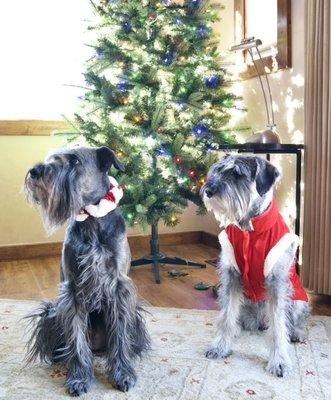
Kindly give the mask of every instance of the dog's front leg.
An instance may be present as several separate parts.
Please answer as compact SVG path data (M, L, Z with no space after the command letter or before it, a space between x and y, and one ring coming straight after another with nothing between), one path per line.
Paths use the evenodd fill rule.
M242 287L239 273L230 265L221 262L220 271L220 282L219 295L220 313L218 323L218 328L217 335L210 348L206 352L205 354L207 358L211 358L226 357L231 354L231 342L233 338L240 330L238 322L242 297Z
M276 376L282 377L290 372L291 368L291 362L289 354L290 350L289 339L289 323L287 319L288 317L290 288L288 278L288 268L284 268L284 265L277 263L274 267L274 272L270 273L266 280L266 286L268 293L268 298L266 303L269 322L269 328L268 333L271 340L271 344L269 360L267 367L267 371Z
M68 372L67 371L66 385L70 394L74 396L78 396L88 391L91 385L94 376L93 372L92 353L88 344L87 339L88 314L83 309L80 304L79 300L74 298L74 294L68 282L61 283L59 306L61 312L64 329L64 334L66 345L64 352L66 353Z
M136 293L133 285L131 279L126 276L119 274L114 281L109 284L107 296L107 309L105 313L105 317L107 341L107 367L110 381L121 391L126 392L135 385L137 378L132 365L132 356L133 358L135 336L137 333L135 328L137 303L136 298Z

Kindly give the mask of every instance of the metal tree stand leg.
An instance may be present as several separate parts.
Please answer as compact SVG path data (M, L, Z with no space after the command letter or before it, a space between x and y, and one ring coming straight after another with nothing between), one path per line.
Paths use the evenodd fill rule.
M169 257L159 252L158 226L157 223L151 226L150 252L150 254L139 259L131 261L131 266L133 267L151 264L153 265L155 280L158 285L160 282L160 264L171 264L188 266L193 267L206 268L206 264L199 263L188 261L184 259L177 257Z

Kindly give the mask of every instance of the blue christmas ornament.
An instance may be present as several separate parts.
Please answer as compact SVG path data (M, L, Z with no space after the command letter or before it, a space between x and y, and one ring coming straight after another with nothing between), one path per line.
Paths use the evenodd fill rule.
M186 104L184 100L182 99L181 98L178 102L178 107L179 105L180 110L184 110L186 108Z
M162 156L168 155L167 154L166 150L163 145L160 145L159 147L155 149L156 153L157 153Z
M174 19L174 23L177 25L181 25L183 22L183 20L181 16L176 16Z
M132 27L129 21L123 21L122 23L122 27L124 31L128 33L131 32L132 28Z
M166 5L168 5L170 2L170 0L162 0L162 3Z
M161 60L164 65L170 65L173 61L175 57L175 54L173 53L168 53L161 56Z
M197 33L200 38L203 38L207 36L209 32L209 30L207 26L205 25L199 25L197 28Z
M188 8L192 10L196 9L198 8L200 4L200 0L189 0L188 4Z
M211 75L205 79L205 85L208 87L212 88L216 88L220 82L220 78L219 75Z
M193 125L192 132L196 137L201 137L205 136L208 132L208 127L206 125L202 124L198 124L194 126Z
M97 46L96 51L97 57L101 57L103 54L104 50L102 48L98 47Z
M128 87L128 82L125 78L121 78L118 84L117 83L117 87L121 90L126 90Z

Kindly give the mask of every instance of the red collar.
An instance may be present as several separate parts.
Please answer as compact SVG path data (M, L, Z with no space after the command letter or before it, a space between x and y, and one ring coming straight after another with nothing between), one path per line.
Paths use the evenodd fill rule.
M280 214L275 199L272 199L272 200L267 209L261 214L251 219L251 222L253 226L254 231L259 232L267 231L267 230L271 229L274 224L276 223L278 215Z

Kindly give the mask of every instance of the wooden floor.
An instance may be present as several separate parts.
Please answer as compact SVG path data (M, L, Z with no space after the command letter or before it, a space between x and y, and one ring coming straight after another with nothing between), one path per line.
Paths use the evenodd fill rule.
M207 269L193 269L179 268L186 270L190 275L174 279L170 277L167 272L176 266L161 266L161 285L154 284L154 277L150 266L138 267L132 270L130 274L138 288L139 296L149 304L154 306L202 309L214 309L218 308L211 289L200 291L194 289L194 285L199 282L204 281L212 285L218 282L214 265L207 264ZM59 279L59 257L0 262L0 297L14 299L41 299L52 298L56 296ZM164 246L161 250L168 255L177 256L199 262L217 257L217 249L201 244L192 244L190 245ZM331 316L331 296L320 296L310 295L310 300L314 314ZM133 253L135 258L143 255L147 249L142 249Z

